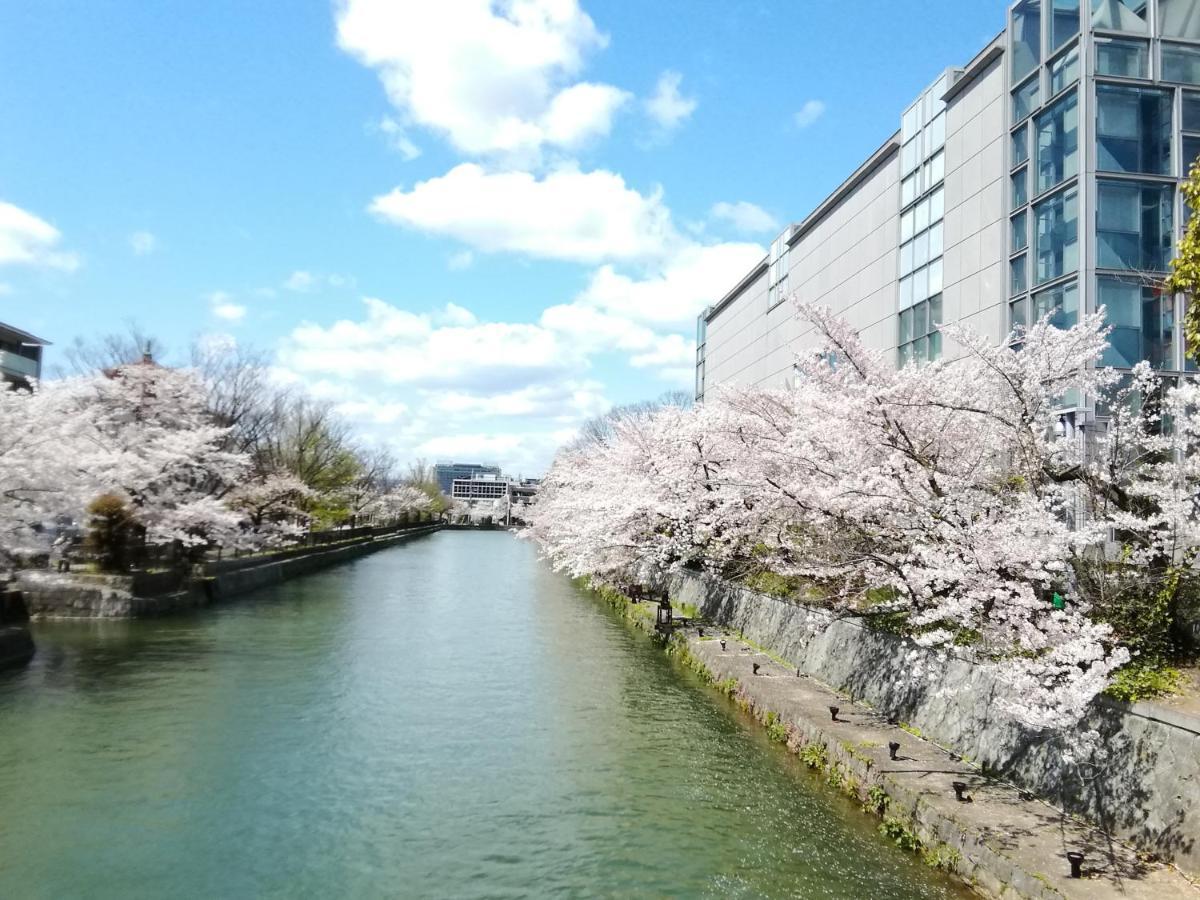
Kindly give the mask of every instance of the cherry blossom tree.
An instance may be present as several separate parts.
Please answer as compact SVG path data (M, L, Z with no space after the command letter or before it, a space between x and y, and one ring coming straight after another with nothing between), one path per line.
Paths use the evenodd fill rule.
M853 614L903 616L914 639L930 648L951 647L994 667L1011 688L1009 711L1032 728L1049 728L1076 721L1130 653L1101 601L1116 560L1141 583L1175 588L1194 577L1196 508L1200 477L1194 458L1200 423L1195 384L1163 390L1147 367L1137 370L1128 386L1096 364L1107 343L1102 311L1063 331L1042 320L1001 346L958 326L941 329L961 352L956 360L895 368L884 354L868 349L849 326L821 308L798 306L823 342L797 360L795 384L787 389L729 388L712 392L701 407L653 409L614 420L605 431L560 452L530 513L530 532L556 567L623 583L695 564L727 574L731 563L751 559L778 574L802 580L838 608ZM1098 397L1114 409L1106 430L1078 431L1064 427L1058 412L1069 394ZM1124 537L1114 552L1113 533Z

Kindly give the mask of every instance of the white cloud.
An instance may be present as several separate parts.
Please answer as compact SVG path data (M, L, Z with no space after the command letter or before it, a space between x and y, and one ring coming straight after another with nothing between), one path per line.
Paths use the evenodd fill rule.
M812 99L805 102L799 111L794 114L793 121L796 127L802 129L811 125L817 121L826 111L826 105L823 101Z
M677 127L693 113L699 103L695 98L685 97L679 91L682 78L682 74L668 69L660 75L653 95L646 99L643 103L646 112L659 127L665 130L671 130Z
M447 261L448 268L455 271L460 271L468 268L474 263L474 256L472 252L468 250L463 250L451 254Z
M72 271L78 268L79 260L75 254L57 249L62 236L57 229L41 218L8 202L0 201L0 265L26 265Z
M4 283L0 283L0 296L10 295L12 292L12 288L10 284Z
M467 327L478 323L477 317L469 310L450 301L438 315L434 317L437 324L450 326Z
M587 286L574 302L617 316L656 327L693 328L696 316L708 305L714 303L763 257L760 245L748 243L725 243L712 245L689 244L672 256L657 273L644 278L635 278L618 271L611 265L602 266L592 276Z
M283 282L283 287L288 290L299 292L306 292L312 290L316 284L316 278L309 272L302 270L296 270Z
M631 359L631 365L637 368L659 368L682 367L695 363L695 344L678 334L671 334L656 340L653 348L647 352L635 355Z
M407 161L411 161L419 157L423 151L410 139L404 126L394 118L389 116L384 116L377 125L378 131L386 136L389 146L400 154Z
M230 322L240 322L245 316L248 310L245 306L235 302L229 293L222 291L216 291L209 296L210 308L213 315L220 319Z
M326 286L336 289L353 287L355 283L354 277L335 274L327 275L315 274L306 270L296 270L283 282L282 287L287 290L300 293L305 293L320 289Z
M309 323L296 327L281 346L279 357L283 366L310 374L342 378L367 376L385 383L445 388L505 390L535 382L553 380L579 367L578 356L553 333L534 324L479 322L465 309L451 305L436 314L419 314L402 310L377 298L364 299L367 314L364 321L340 320L327 327Z
M628 93L610 85L589 83L577 79L587 54L604 46L607 40L574 0L528 0L395 3L391 0L338 0L337 35L341 48L378 72L390 100L406 120L441 133L462 153L536 155L545 146L571 150L610 130L613 115L628 99Z
M148 231L140 230L131 234L129 238L129 244L134 254L140 256L148 255L154 252L157 246L157 239L155 235Z
M749 234L769 232L775 234L781 227L774 217L757 205L745 201L731 202L718 202L712 208L710 214L712 218L729 223L739 232Z
M373 298L364 299L364 316L323 325L307 323L294 329L279 345L274 376L280 383L302 386L314 396L332 401L366 439L386 443L401 456L434 458L459 455L495 460L511 471L532 474L546 467L555 449L587 418L602 413L609 406L602 383L584 376L590 362L568 336L539 324L482 322L468 309L452 304L428 313L414 313ZM653 340L643 349L651 353Z
M527 172L514 171L490 173L477 164L463 163L441 176L420 182L407 192L399 188L372 201L371 210L387 221L429 233L451 237L484 252L508 251L535 257L592 263L610 260L644 260L661 256L678 239L659 189L648 196L628 187L620 175L604 170L586 172L564 167L539 178Z

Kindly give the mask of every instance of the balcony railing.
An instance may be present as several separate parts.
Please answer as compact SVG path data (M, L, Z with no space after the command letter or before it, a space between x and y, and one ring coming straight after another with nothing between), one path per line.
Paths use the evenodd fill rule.
M3 372L26 377L34 377L38 376L39 365L38 360L28 358L9 351L0 350L0 372Z

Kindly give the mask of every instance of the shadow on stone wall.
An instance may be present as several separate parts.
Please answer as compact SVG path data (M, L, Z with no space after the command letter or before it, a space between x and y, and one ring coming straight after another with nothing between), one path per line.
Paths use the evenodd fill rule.
M1029 732L1007 716L999 704L1005 690L985 667L950 654L931 651L901 637L865 628L860 620L754 593L701 573L673 575L668 586L673 598L696 605L706 619L734 630L821 681L920 731L923 736L968 756L981 765L1069 811L1084 816L1117 835L1192 872L1200 872L1200 732L1162 721L1098 700L1085 725L1101 736L1092 757L1079 765L1066 762L1062 737Z

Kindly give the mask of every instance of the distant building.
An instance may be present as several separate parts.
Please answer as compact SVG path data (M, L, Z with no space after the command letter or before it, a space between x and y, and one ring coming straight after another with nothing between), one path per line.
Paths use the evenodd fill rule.
M0 322L0 377L5 383L22 387L30 387L33 381L40 379L42 368L42 348L50 343L18 328Z
M435 467L435 475L440 491L446 495L452 495L453 483L456 479L461 480L469 480L478 475L488 475L496 477L501 476L501 469L497 466L469 463L437 463Z
M469 501L507 499L512 483L509 479L494 474L485 474L470 478L456 478L452 483L450 495L454 500Z

